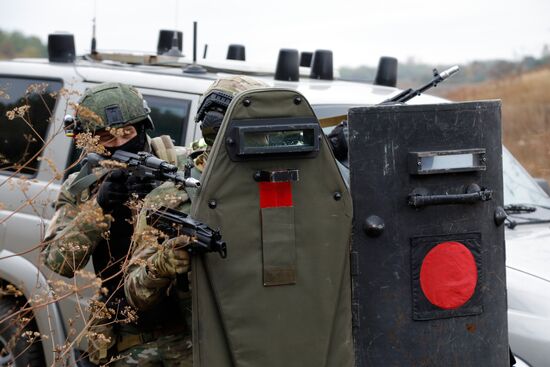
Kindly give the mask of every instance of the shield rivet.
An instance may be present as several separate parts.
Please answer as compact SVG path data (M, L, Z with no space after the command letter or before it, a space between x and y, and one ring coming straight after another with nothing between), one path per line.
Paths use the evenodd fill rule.
M301 97L297 96L294 99L294 104L298 105L301 104L302 100Z
M374 215L370 215L372 216L367 217L364 223L364 228L363 228L368 237L377 237L381 235L385 228L385 224L383 220L383 219L378 216Z
M251 100L247 98L248 99L244 99L243 101L243 105L246 107L250 106L251 104Z
M340 192L335 192L333 195L334 200L338 201L341 200L342 196Z
M497 226L501 226L505 221L507 217L507 214L505 210L501 206L497 206L494 213L494 221Z
M216 200L212 199L210 201L209 199L208 205L210 209L215 209L217 207L217 203Z

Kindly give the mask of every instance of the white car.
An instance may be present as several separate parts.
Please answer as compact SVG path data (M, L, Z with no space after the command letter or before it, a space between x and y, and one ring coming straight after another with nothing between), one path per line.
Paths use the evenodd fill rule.
M504 174L504 199L508 209L509 217L506 232L506 251L509 335L511 347L515 354L531 366L548 366L550 362L550 217L550 199L508 151L504 150L503 158Z
M34 154L38 157L22 175L13 175L15 168L0 164L0 286L12 284L23 295L19 298L0 296L0 320L11 306L20 307L27 301L32 305L47 303L45 307L35 307L30 329L48 337L25 352L23 357L15 359L15 366L33 362L51 365L60 357L53 348L73 339L72 329L82 329L84 316L75 317L75 309L86 309L87 295L68 297L48 303L54 299L49 286L62 278L39 265L38 250L46 226L54 211L52 204L55 200L60 186L77 154L72 142L61 133L64 114L71 112L70 103L76 101L85 88L101 82L120 82L133 85L141 91L152 110L152 116L157 126L156 134L170 134L178 145L187 145L201 136L194 119L200 96L214 80L227 73L251 74L276 87L294 88L306 96L319 118L345 114L349 107L378 103L399 92L397 88L361 83L305 78L295 82L275 80L273 73L258 72L239 61L228 61L217 64L200 62L207 70L203 73L183 73L182 68L192 63L188 59L175 59L165 67L152 62L156 58L131 55L100 55L103 61L87 56L77 58L74 62L56 63L43 59L0 61L0 157L27 159ZM535 206L537 211L510 216L517 226L506 230L510 344L514 353L529 365L535 367L548 365L550 358L550 235L550 199L513 157L505 150L504 157L505 204L527 204ZM18 130L6 120L6 112L19 105L29 86L47 82L50 93L64 87L72 92L46 101L30 100L31 106L39 111L33 117L33 128L41 139L20 138L30 132L29 128ZM67 365L80 364L75 354L85 346L76 343L63 358ZM422 94L410 103L446 103L442 99ZM13 362L16 350L0 355L0 366ZM0 350L5 346L11 330L0 330ZM76 284L85 284L87 279L75 279ZM24 205L31 197L34 205ZM307 73L307 69L301 69L300 74ZM49 110L52 118L48 124Z

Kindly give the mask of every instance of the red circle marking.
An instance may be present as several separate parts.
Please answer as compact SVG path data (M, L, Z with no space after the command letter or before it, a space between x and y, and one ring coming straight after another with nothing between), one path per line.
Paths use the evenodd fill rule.
M474 257L470 250L464 245L458 242L444 242L435 246L428 252L423 261L420 271L420 286L427 299L433 304L443 309L455 309L465 304L472 296L475 290L478 277L477 268Z

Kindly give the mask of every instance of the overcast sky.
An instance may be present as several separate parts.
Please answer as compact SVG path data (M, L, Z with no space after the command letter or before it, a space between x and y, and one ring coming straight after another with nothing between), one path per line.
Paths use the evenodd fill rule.
M192 55L192 22L198 20L200 55L204 44L208 43L208 58L224 58L230 43L246 44L247 60L260 63L275 63L279 48L295 48L301 51L312 51L316 49L332 49L336 66L376 65L379 57L383 55L393 56L402 61L412 58L427 63L456 63L497 58L518 59L526 55L540 56L543 45L550 42L550 0L525 0L519 1L497 0L394 0L380 1L366 0L310 1L288 0L265 1L259 0L209 0L195 1L173 0L140 1L134 0L1 0L0 28L9 31L18 30L27 35L37 35L46 42L48 33L55 31L68 31L75 34L78 54L89 52L94 12L97 17L97 41L99 50L155 51L159 29L176 29L184 31L184 53Z

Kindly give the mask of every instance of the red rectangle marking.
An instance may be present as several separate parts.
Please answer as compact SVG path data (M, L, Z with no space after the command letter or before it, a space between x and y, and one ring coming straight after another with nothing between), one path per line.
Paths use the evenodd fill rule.
M280 207L289 207L293 205L292 198L292 189L291 182L259 182L260 206L261 208Z

